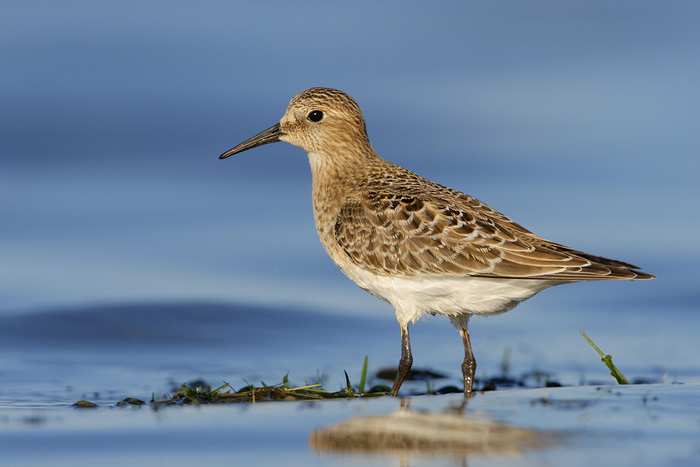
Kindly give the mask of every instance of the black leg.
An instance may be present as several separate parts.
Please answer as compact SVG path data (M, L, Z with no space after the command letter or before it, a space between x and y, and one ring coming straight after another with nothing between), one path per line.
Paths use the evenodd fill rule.
M459 331L462 337L465 351L465 358L462 367L464 382L464 390L465 396L471 396L476 366L476 362L473 354L468 330L465 323L463 329L462 327Z
M402 342L401 357L398 368L397 375L392 388L391 395L396 396L404 380L410 371L413 361L410 344L410 339L409 335L408 324L406 324L401 327L401 340Z

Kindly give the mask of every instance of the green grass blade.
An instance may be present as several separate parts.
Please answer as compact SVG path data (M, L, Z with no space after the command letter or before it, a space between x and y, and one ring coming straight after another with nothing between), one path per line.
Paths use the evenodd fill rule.
M347 389L348 394L354 394L354 390L351 384L350 380L346 371L344 371L347 386L346 391Z
M365 392L365 387L366 379L368 364L368 356L365 356L362 370L361 375L361 377L358 390L361 395Z
M610 374L617 380L618 384L622 385L627 384L631 384L629 381L613 363L612 356L604 354L592 340L581 330L580 331L581 334L598 353L602 357L601 360L608 368L611 372Z

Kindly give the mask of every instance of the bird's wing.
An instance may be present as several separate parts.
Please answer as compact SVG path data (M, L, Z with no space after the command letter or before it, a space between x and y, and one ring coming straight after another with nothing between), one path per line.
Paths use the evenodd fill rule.
M336 219L334 234L337 242L356 265L379 274L396 274L406 276L429 274L453 274L474 276L572 281L604 279L631 279L645 274L635 270L634 265L585 254L542 239L481 202L462 193L450 191L454 196L445 199L419 194L379 191L366 191L360 196L347 198Z

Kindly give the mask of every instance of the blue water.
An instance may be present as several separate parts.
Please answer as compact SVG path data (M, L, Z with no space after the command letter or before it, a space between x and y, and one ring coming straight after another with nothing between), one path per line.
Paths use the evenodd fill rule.
M293 94L315 85L333 86L351 93L364 109L372 142L379 154L436 181L476 196L543 236L580 249L637 263L661 278L637 293L659 294L697 283L691 269L700 255L692 235L698 231L698 131L700 33L696 27L700 7L692 2L674 4L595 2L585 6L451 5L393 4L320 7L314 3L260 3L70 2L40 4L6 1L0 21L0 58L3 62L0 173L0 308L12 310L44 306L148 300L240 300L346 310L380 306L345 282L318 245L310 207L310 176L304 152L285 144L267 146L225 161L216 160L220 153L279 120Z
M310 175L304 152L285 144L269 145L220 162L217 155L278 121L292 95L311 86L332 86L350 93L363 108L374 148L385 158L483 200L544 237L578 249L638 264L659 279L642 283L579 284L546 291L503 317L473 320L471 328L480 374L496 375L506 354L514 375L542 368L567 385L610 378L577 329L584 329L632 377L669 381L699 381L698 242L700 83L700 5L694 2L588 2L584 5L495 3L427 4L416 2L336 5L311 2L80 2L43 3L6 1L0 19L0 345L0 405L16 411L66 407L83 396L106 406L126 396L146 398L200 377L209 383L279 382L284 375L301 384L323 374L329 387L342 385L346 369L355 381L365 354L372 370L397 364L400 338L390 307L359 290L333 266L317 240L310 205ZM444 384L458 382L461 344L446 319L420 321L413 331L415 365L445 373Z

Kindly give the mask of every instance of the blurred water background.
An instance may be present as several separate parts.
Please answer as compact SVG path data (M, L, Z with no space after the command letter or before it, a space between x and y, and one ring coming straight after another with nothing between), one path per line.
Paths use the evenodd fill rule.
M399 334L391 307L362 292L334 267L317 240L310 204L310 175L304 152L281 142L219 162L217 155L278 121L294 93L313 86L335 87L351 94L363 108L373 146L382 157L481 199L542 236L577 249L638 264L659 278L651 282L582 284L551 289L502 317L473 320L473 340L480 371L495 371L507 352L520 372L540 365L556 371L568 384L577 384L581 374L607 375L577 330L582 328L636 375L698 380L698 262L700 142L700 5L696 2L435 2L353 2L344 5L313 2L4 1L0 18L0 329L4 404L15 405L52 404L86 391L159 391L190 378L280 378L291 369L300 380L326 370L339 380L368 353L376 366L393 366L399 357ZM458 376L461 344L446 320L430 319L413 331L415 362Z

